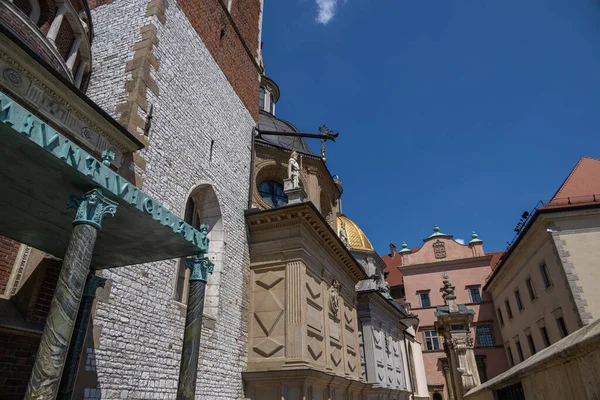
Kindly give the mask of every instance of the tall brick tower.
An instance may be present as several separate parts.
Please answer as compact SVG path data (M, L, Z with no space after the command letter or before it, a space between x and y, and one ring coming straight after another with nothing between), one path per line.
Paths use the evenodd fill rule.
M194 224L209 222L211 243L210 256L216 267L207 285L196 398L215 399L238 399L242 394L241 372L246 365L247 299L244 288L248 267L248 256L243 214L247 204L251 156L250 151L252 134L257 121L261 66L260 42L263 0L98 0L90 7L95 31L93 67L88 95L131 132L136 134L147 146L132 158L135 183ZM90 385L80 384L82 390L95 388L107 397L117 394L148 399L170 398L176 392L184 322L188 274L179 260L110 271L104 275L111 280L110 294L98 302L90 351L94 353L96 368L89 373Z

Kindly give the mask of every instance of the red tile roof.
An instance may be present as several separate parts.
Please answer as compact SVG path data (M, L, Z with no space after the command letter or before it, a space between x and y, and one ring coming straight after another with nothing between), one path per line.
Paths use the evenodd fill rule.
M501 258L504 253L504 251L500 251L496 252L487 252L486 255L492 255L492 259L490 261L490 266L493 272L493 270L495 270L500 261Z
M570 205L582 205L595 202L600 202L600 160L588 157L582 157L550 201L546 208Z

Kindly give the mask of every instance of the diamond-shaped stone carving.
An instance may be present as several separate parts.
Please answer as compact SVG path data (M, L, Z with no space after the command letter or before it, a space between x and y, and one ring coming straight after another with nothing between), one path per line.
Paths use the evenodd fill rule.
M353 312L350 310L346 309L345 311L344 309L344 315L346 322L346 324L351 324L353 321Z
M256 345L253 348L256 352L264 357L269 357L276 353L283 348L283 344L271 338L267 337Z
M314 360L318 360L321 356L323 351L322 346L322 342L317 339L318 338L312 337L311 338L308 343L308 350Z
M280 299L278 295L270 291L260 291L254 293L254 308L258 310L270 311L279 310L283 310L284 308L282 299ZM279 295L282 295L281 290Z
M306 284L307 291L310 297L309 298L313 300L314 300L318 299L321 295L321 289L320 285L315 285L315 287L308 282Z
M283 280L283 277L272 271L269 271L263 275L256 281L257 285L258 285L268 290L272 288L277 285L277 284Z
M333 347L330 356L331 360L336 367L340 365L342 357L341 356L341 351L339 348L335 347Z
M349 357L348 360L347 365L348 363L348 369L352 372L354 372L356 368L355 357Z
M280 319L283 314L283 311L261 311L254 314L256 320L258 324L261 328L266 336L270 335Z

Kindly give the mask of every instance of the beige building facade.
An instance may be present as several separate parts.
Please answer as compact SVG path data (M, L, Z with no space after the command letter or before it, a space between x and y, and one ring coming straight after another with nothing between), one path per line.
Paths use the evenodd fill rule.
M600 172L600 161L583 157L550 202L534 212L487 282L485 289L492 296L500 324L505 349L510 365L516 365L559 340L597 319L600 314L600 291L598 263L600 256L600 203L600 196L593 192L600 192L600 186L593 180Z
M421 352L416 350L414 332L415 318L389 297L383 276L384 263L375 252L367 237L354 222L341 213L342 184L328 172L323 154L315 155L302 136L292 124L274 116L275 103L279 100L279 87L271 80L263 76L261 91L259 125L254 141L251 207L246 213L249 236L250 273L249 282L248 339L248 368L243 373L246 398L260 400L300 399L395 400L428 398Z

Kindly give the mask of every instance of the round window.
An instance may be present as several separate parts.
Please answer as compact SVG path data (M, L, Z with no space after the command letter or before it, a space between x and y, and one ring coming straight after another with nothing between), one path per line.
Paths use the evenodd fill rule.
M275 181L264 181L258 186L258 190L261 197L266 203L275 208L283 206L287 204L288 200L287 195L284 193L283 186L279 183Z

